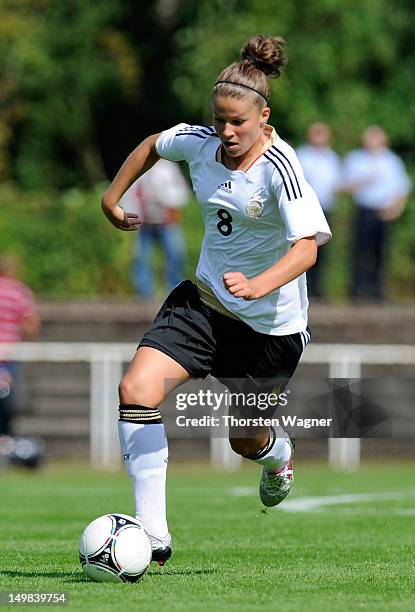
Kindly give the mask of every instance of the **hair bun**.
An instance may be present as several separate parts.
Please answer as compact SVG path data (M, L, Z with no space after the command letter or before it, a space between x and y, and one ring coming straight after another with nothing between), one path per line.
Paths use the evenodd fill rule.
M255 65L256 64L258 60L249 53L244 48L241 53L242 57L242 59L247 61Z
M256 35L248 40L245 45L241 50L241 56L243 61L253 64L255 67L271 78L278 78L281 74L283 67L287 64L283 49L285 39L278 36L269 36L265 37L261 35Z

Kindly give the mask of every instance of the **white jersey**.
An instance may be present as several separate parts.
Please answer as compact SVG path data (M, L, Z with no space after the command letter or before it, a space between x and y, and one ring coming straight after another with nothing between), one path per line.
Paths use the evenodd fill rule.
M274 144L245 171L231 170L215 160L220 141L213 127L192 126L182 123L162 133L156 143L157 152L162 157L171 161L184 160L188 162L194 190L203 215L205 230L196 277L210 288L225 308L261 334L284 335L305 331L307 324L307 304L306 273L258 300L245 300L235 297L224 288L223 275L227 272L240 272L249 278L264 272L284 256L295 242L304 237L315 236L318 244L322 245L331 238L331 232L315 193L305 180L301 167L293 149L274 133Z

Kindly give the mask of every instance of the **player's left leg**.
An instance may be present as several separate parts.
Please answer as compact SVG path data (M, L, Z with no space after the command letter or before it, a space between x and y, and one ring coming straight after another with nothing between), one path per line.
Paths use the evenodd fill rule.
M265 427L259 428L248 427L240 428L236 427L230 429L230 443L233 450L242 456L262 465L263 469L259 490L261 500L264 505L270 507L279 504L288 494L294 482L293 455L294 449L294 439L287 434L281 427ZM244 418L239 410L234 409L229 412L238 419Z
M233 347L234 371L244 372L244 395L254 393L266 403L272 392L274 401L277 394L279 397L284 391L297 366L303 350L310 337L309 331L283 336L269 336L248 330L244 339L244 329L239 329L239 340L235 340ZM263 466L263 471L259 489L261 500L266 506L276 506L288 495L294 481L293 462L294 440L280 427L254 427L254 426L230 427L230 444L235 452ZM238 417L275 417L276 403L269 401L266 413L257 406L255 410L241 406L231 408L231 414L235 415L238 424Z

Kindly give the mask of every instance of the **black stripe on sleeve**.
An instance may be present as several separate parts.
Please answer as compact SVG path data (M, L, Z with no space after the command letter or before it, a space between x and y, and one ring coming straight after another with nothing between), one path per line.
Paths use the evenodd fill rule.
M283 159L281 159L279 155L274 151L272 146L268 151L268 153L274 157L284 169L285 172L288 179L290 183L292 192L293 193L293 197L295 200L298 196L299 197L294 184L292 178L290 171Z
M188 128L182 128L189 133L201 133L207 136L211 136L211 132L206 128L195 126L189 126Z
M289 191L284 176L276 162L275 158L270 157L266 151L264 155L275 167L278 171L280 175L283 182L284 187L289 201L292 199Z
M301 190L296 174L292 165L290 161L286 155L274 145L270 148L272 149L279 153L281 156L285 158L289 165L291 169L295 179L298 189L300 196L301 197L302 197L302 193Z
M209 127L205 128L201 127L202 128L199 128L201 132L208 135L208 136L212 135L212 132L211 132Z
M207 130L208 128L211 132L211 135L215 137L219 138L219 137L215 130L213 126L208 126Z
M186 134L199 136L200 137L206 136L207 137L211 136L218 137L218 136L213 127L209 126L205 127L188 125L187 127L182 128L178 130L177 135L186 135Z
M208 136L212 135L212 131L209 127L197 126L187 125L189 126L180 129L179 132L185 132L189 133L192 132L198 132L204 134Z

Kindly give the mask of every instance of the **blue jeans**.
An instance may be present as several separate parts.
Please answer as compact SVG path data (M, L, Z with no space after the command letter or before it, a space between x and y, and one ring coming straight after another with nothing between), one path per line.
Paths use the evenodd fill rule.
M163 251L165 262L165 276L168 289L170 290L180 283L183 279L185 274L185 262L186 258L184 237L180 225L171 223L173 224L143 224L137 233L138 247L133 266L132 275L132 280L137 293L146 299L153 298L154 292L153 246L159 244Z

